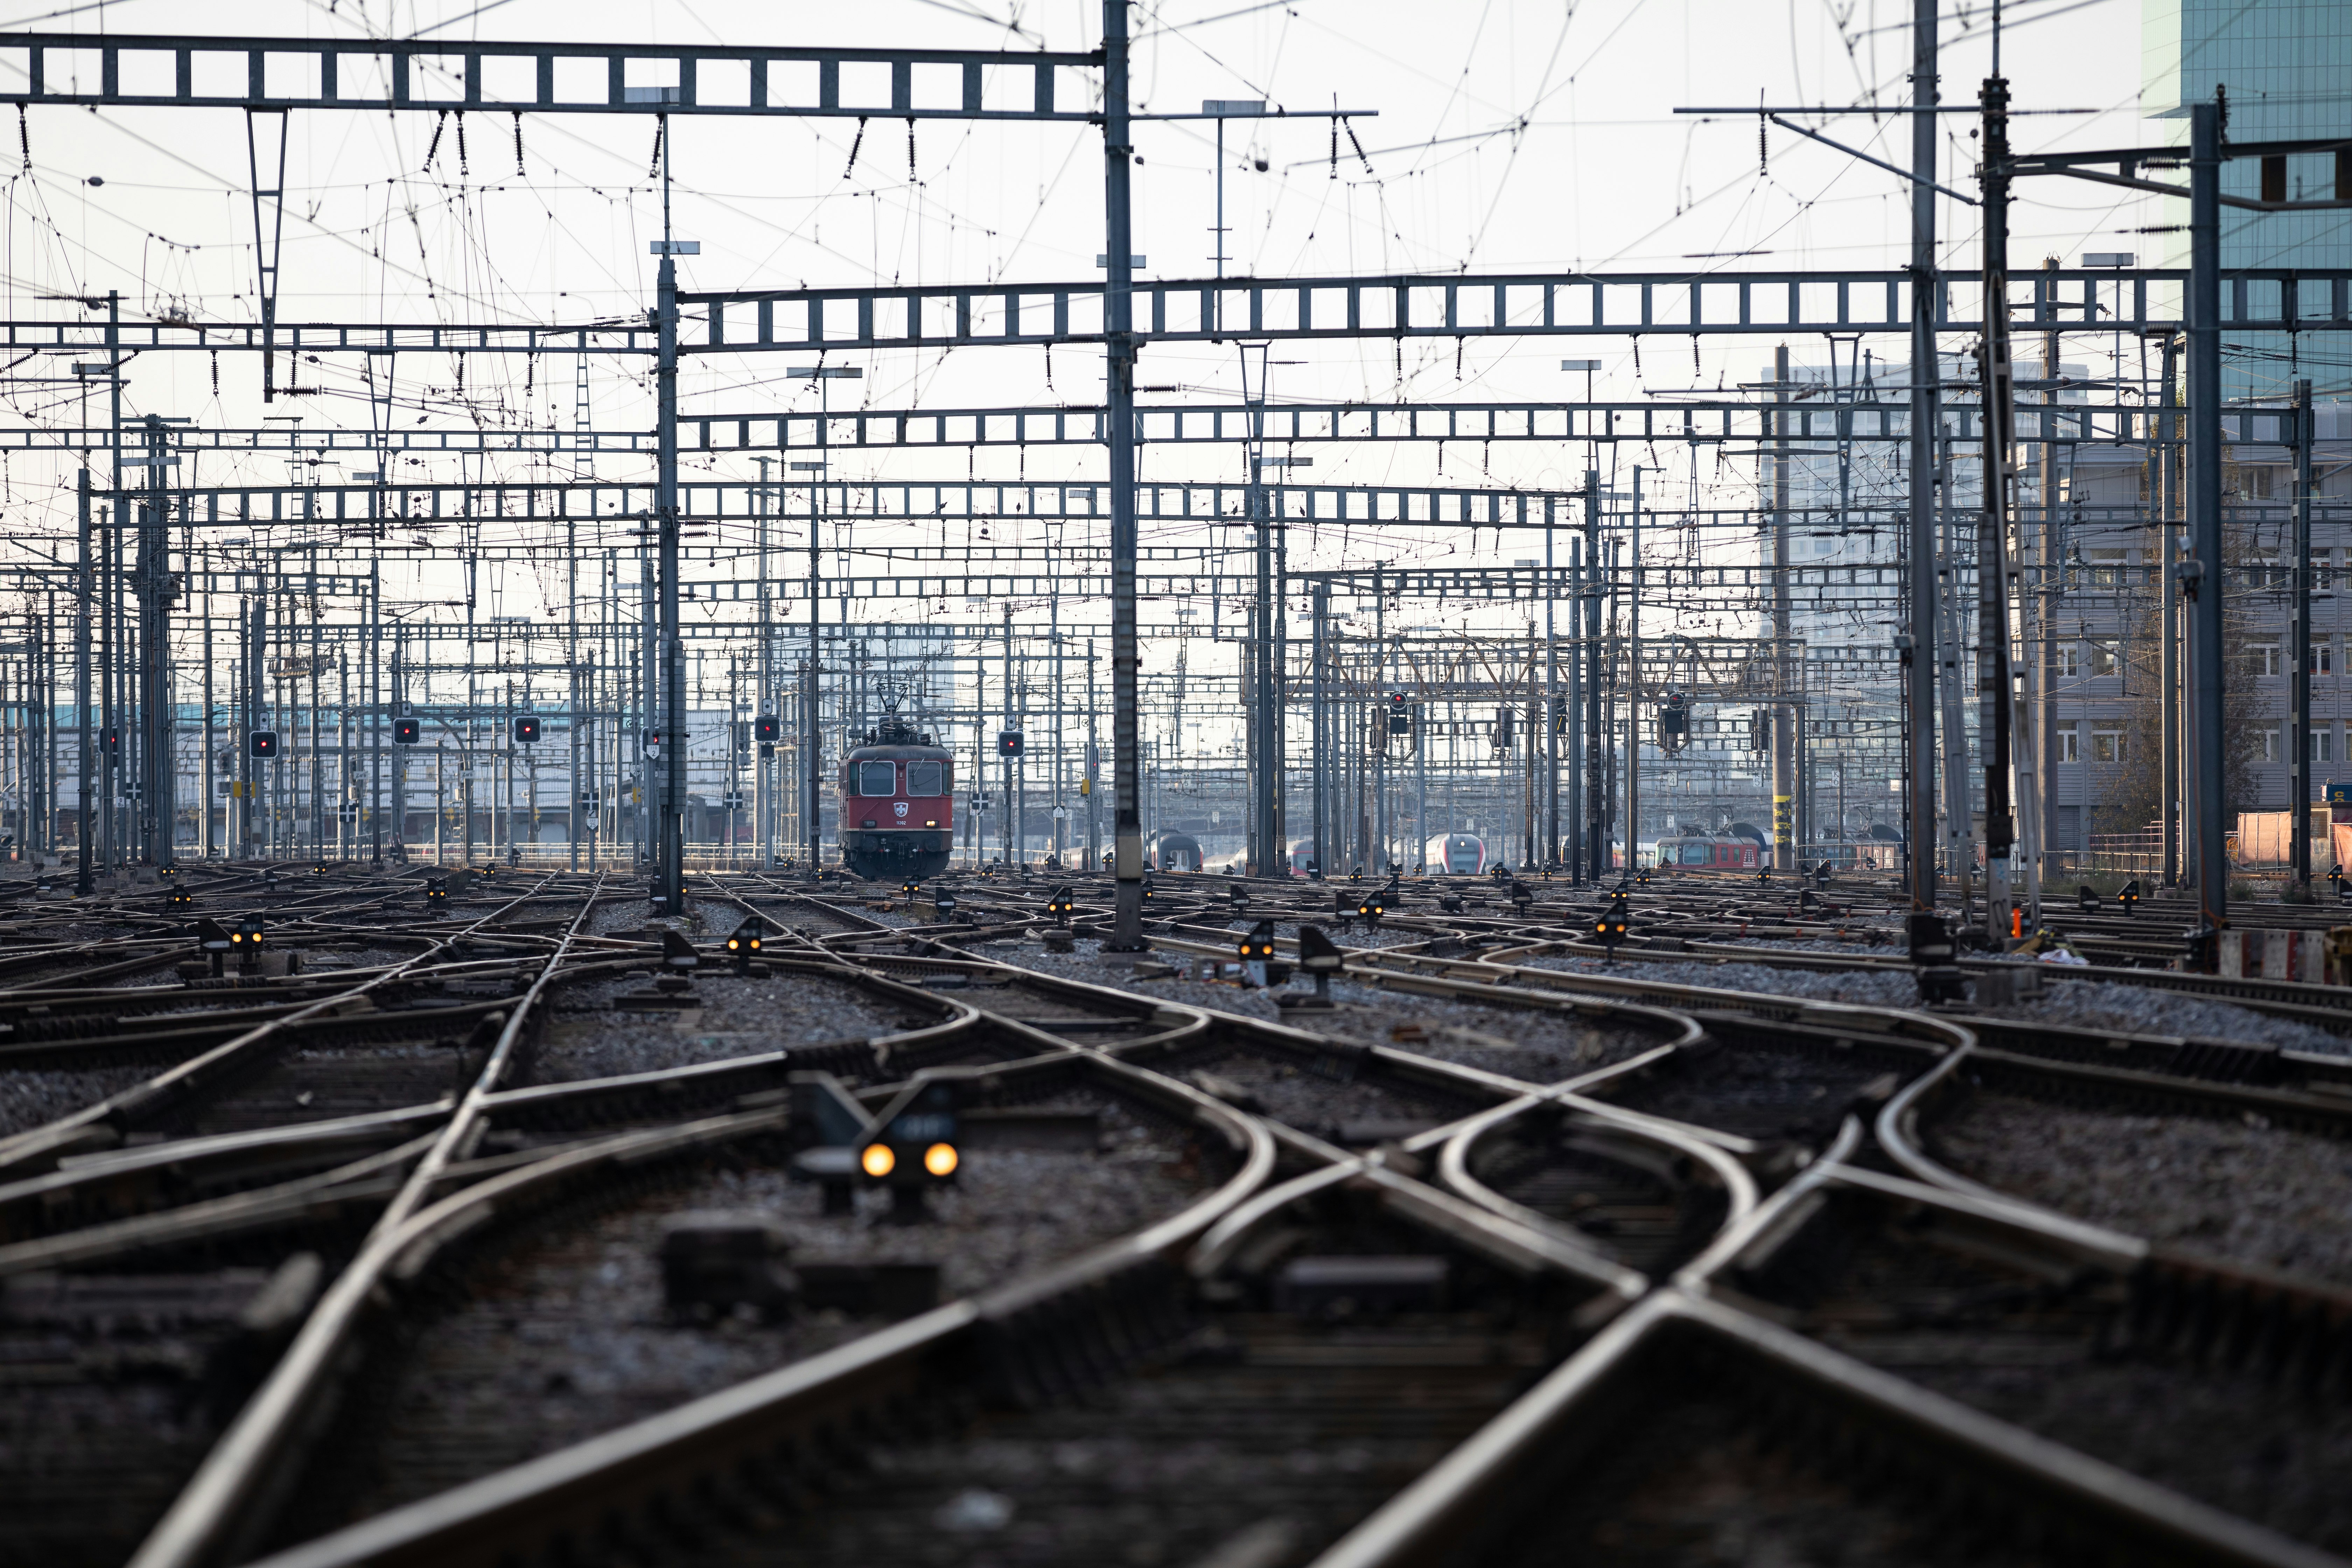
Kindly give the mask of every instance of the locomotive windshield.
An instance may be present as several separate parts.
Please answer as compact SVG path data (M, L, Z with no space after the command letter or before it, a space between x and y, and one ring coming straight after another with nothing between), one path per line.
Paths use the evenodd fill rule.
M887 797L896 794L896 764L888 761L869 762L857 764L857 794L863 797Z
M906 764L907 794L914 797L940 796L948 794L946 764L936 761L911 761Z

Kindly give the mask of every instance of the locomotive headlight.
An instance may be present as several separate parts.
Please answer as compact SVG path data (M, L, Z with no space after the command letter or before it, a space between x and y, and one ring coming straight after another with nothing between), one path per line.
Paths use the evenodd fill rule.
M951 1174L958 1167L959 1156L957 1150L950 1144L944 1142L931 1144L925 1152L923 1161L925 1170L934 1178L944 1178Z
M887 1145L877 1142L866 1146L860 1153L860 1165L866 1175L875 1179L881 1179L890 1174L896 1164L894 1152Z

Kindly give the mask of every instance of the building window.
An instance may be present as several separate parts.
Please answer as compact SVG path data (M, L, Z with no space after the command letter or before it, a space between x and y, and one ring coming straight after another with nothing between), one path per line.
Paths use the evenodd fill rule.
M2081 645L2067 640L2057 645L2057 677L2063 679L2080 679L2082 672Z
M2277 762L2279 752L2279 731L2274 727L2262 729L2257 731L2260 746L2260 760L2266 763Z
M2123 586L2128 558L2127 551L2118 548L2100 548L2084 552L2089 566L2088 577L2091 587L2113 590Z
M2314 639L2310 651L2310 673L2316 675L2332 674L2332 640L2325 637Z
M2281 647L2277 642L2250 643L2249 652L2256 663L2256 674L2264 677L2273 677L2282 673Z
M2096 763L2108 763L2125 761L2126 750L2125 733L2119 730L2094 730L2092 736L2092 760Z
M2078 725L2066 722L2056 727L2055 734L2056 751L2055 762L2064 763L2072 763L2080 762Z
M2112 677L2117 673L2117 658L2113 647L2093 642L2090 646L2090 674L2094 677Z
M2325 727L2315 727L2310 733L2310 762L2323 763L2332 763L2333 742L2334 736L2332 726Z

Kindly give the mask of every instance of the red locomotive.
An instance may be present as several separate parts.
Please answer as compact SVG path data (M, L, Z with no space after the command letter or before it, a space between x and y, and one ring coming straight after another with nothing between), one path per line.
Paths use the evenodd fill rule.
M953 846L952 753L893 714L846 755L841 766L838 835L845 868L866 880L919 880L943 871L950 864Z

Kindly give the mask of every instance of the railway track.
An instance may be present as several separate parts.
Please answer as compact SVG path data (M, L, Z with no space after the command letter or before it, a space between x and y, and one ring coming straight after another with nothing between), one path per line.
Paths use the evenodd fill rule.
M1864 888L1662 890L1630 945L1592 966L1586 897L1408 884L1379 921L1338 921L1342 889L1226 878L1156 879L1143 966L1107 961L1107 879L951 877L957 905L764 874L697 877L688 910L660 920L607 880L500 873L450 883L335 870L192 876L189 904L144 887L108 891L0 963L0 1561L170 1565L554 1562L590 1537L660 1562L1128 1561L1344 1564L1865 1556L1874 1561L2321 1563L2351 1545L2324 1479L2341 1465L2336 1339L2352 1309L2344 1135L2352 1130L2352 1060L2324 1049L1685 983L1719 957L1791 975L1905 973ZM915 1208L834 1172L818 1102L853 1118L937 1092L961 1116L962 1171ZM1288 958L1302 923L1332 930L1344 948L1329 1008L1278 1007L1233 973L1233 943L1265 919ZM2352 1013L2334 988L2099 967L2094 977L2263 1009L2280 1028ZM213 980L191 931L258 917L270 960ZM724 1288L674 1286L669 1257L742 1258ZM2150 1404L2198 1412L2198 1444L2126 1416ZM721 943L754 917L767 936L743 973ZM1044 896L1066 882L1076 902L1059 935ZM0 920L41 933L27 888Z

